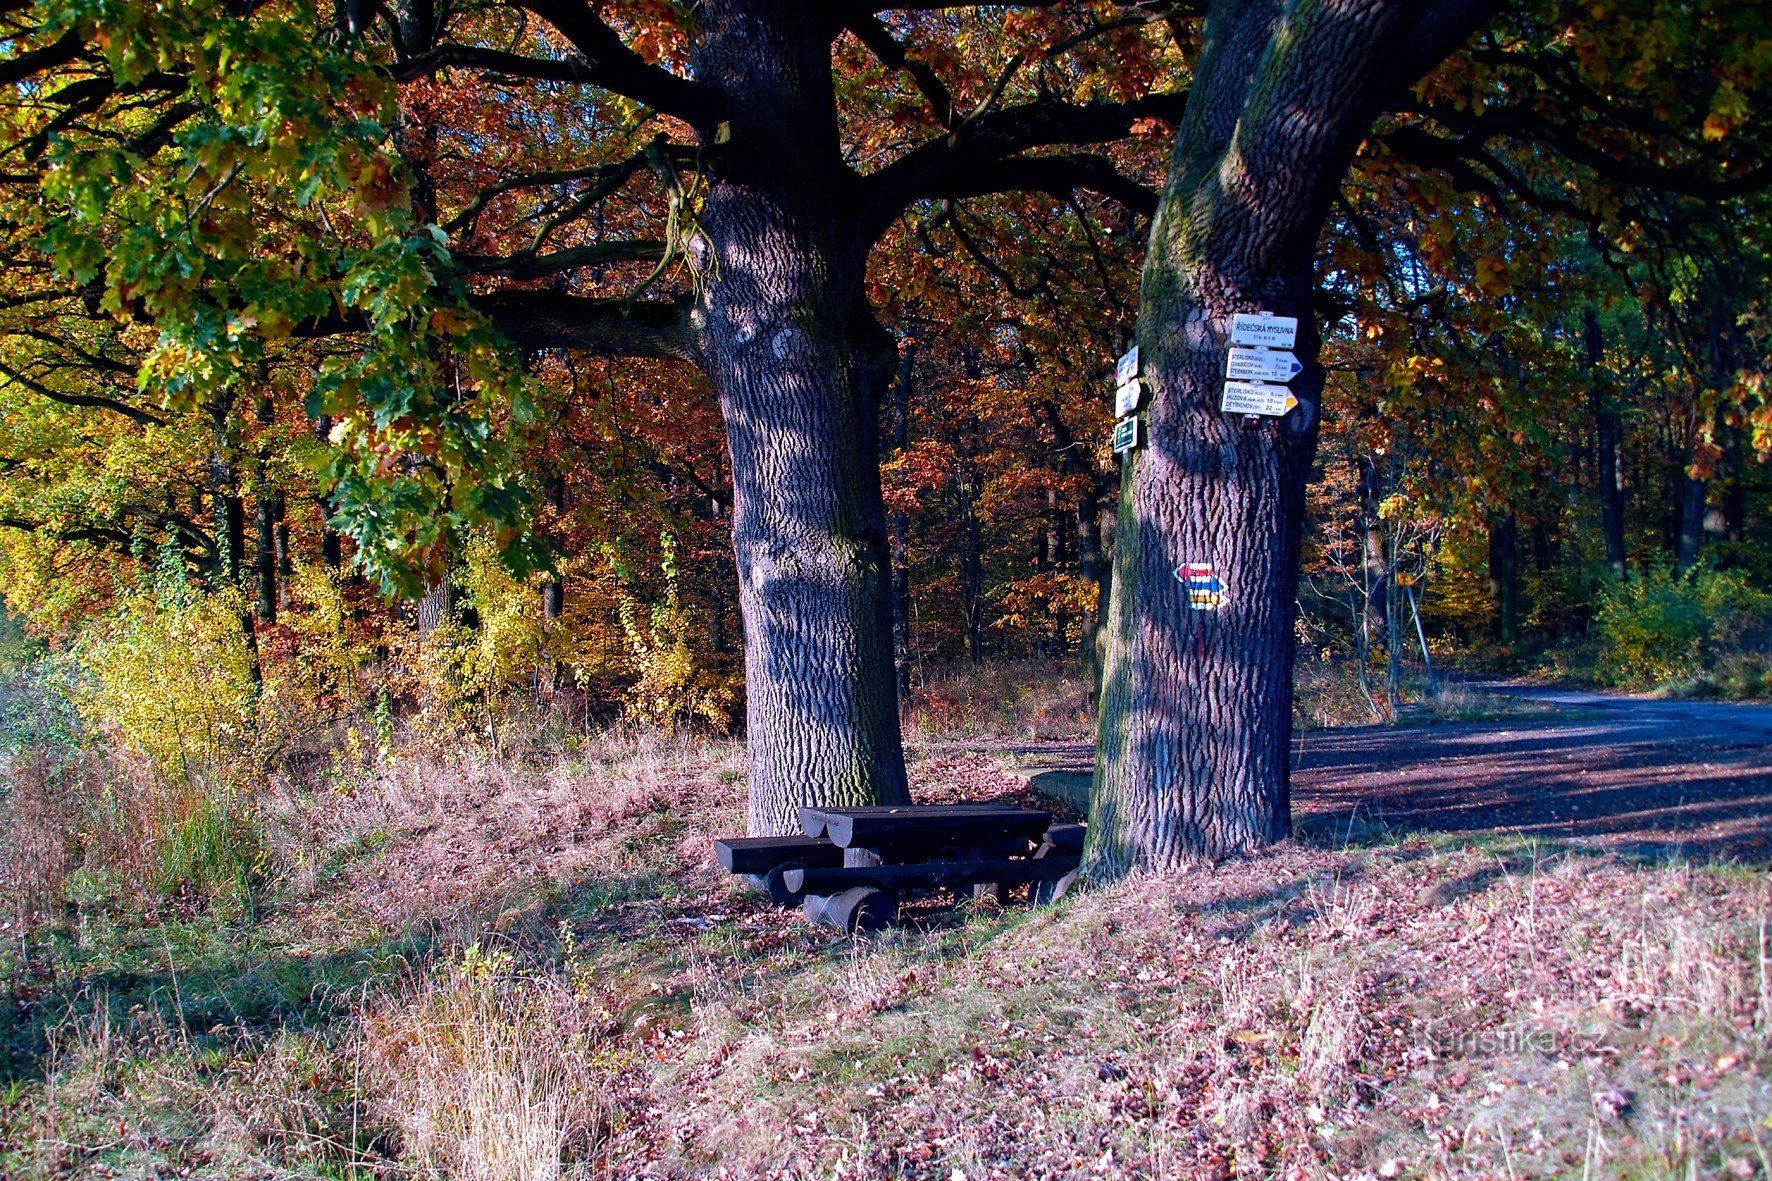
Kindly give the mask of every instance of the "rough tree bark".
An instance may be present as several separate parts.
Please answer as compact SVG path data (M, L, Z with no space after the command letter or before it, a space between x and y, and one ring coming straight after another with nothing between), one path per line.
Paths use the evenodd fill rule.
M796 806L908 802L893 661L887 534L879 478L878 410L897 357L867 302L863 284L868 243L844 229L841 155L825 27L804 4L704 3L695 77L725 94L731 146L712 181L700 225L702 287L695 316L698 342L726 421L734 484L733 535L744 627L751 832L797 832Z
M1288 835L1294 616L1305 483L1316 444L1322 376L1311 314L1315 245L1330 201L1367 129L1383 106L1450 52L1493 6L1484 2L1423 4L1392 0L1336 0L1308 5L1220 0L1212 5L1145 265L1137 337L1152 392L1146 447L1134 453L1122 483L1088 855L1091 872L1101 875L1246 851ZM1308 364L1292 386L1302 405L1283 419L1242 420L1218 412L1231 315L1259 310L1300 318L1296 353ZM1175 570L1183 563L1211 564L1225 585L1227 600L1219 610L1192 610Z

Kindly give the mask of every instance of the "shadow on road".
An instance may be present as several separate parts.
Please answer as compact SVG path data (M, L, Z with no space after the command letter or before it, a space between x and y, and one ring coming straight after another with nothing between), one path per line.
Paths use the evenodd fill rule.
M1295 740L1294 808L1301 832L1312 840L1376 831L1510 834L1605 848L1636 856L1772 865L1772 708L1701 702L1667 702L1561 690L1484 686L1484 692L1533 698L1582 711L1575 717L1405 728L1364 727L1304 733ZM1036 789L1056 795L1080 810L1087 797L1091 751L1087 743L1011 748Z
M1772 864L1772 767L1766 733L1757 725L1741 725L1721 705L1706 712L1641 710L1593 721L1434 727L1417 730L1364 729L1304 735L1295 760L1295 809L1310 828L1335 819L1383 824L1397 830L1466 833L1499 832L1601 846L1637 855Z

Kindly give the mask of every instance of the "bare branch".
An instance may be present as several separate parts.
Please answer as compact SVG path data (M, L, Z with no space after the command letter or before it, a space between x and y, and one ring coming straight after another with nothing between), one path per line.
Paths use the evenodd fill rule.
M684 78L652 64L631 49L607 23L597 16L587 0L521 0L522 6L551 25L581 54L592 80L602 88L633 99L661 113L681 118L697 127L710 127L718 122L724 103L723 96L711 86Z
M455 255L455 261L465 273L498 276L518 280L530 280L548 277L565 271L626 261L656 261L666 254L665 242L654 240L617 240L570 247L544 254L525 251L508 256Z
M690 322L688 301L596 299L549 291L522 290L499 292L473 297L472 304L490 317L500 332L521 348L566 347L605 356L650 357L700 363L699 353Z

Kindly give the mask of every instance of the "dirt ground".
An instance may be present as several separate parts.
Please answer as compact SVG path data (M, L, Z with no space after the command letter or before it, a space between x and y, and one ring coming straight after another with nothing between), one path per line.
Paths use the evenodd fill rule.
M1374 826L1402 832L1511 833L1641 856L1772 865L1772 707L1729 703L1678 702L1506 684L1472 686L1487 694L1528 699L1556 708L1551 715L1498 723L1356 728L1304 733L1295 741L1294 814L1301 831L1321 836L1370 834ZM1038 786L1076 792L1089 772L1090 749L1086 743L1016 746L1010 753Z

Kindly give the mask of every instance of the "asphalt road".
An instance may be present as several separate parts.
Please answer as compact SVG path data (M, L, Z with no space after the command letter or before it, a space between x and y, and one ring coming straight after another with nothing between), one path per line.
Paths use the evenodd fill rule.
M1554 707L1552 714L1495 723L1336 730L1301 734L1295 764L1295 810L1307 829L1326 824L1380 825L1398 831L1507 832L1646 856L1772 864L1772 706L1667 700L1492 681L1468 686L1487 695L1533 701Z
M1496 722L1354 727L1300 733L1295 740L1293 808L1300 832L1309 839L1402 839L1413 833L1510 834L1658 859L1681 858L1772 865L1772 706L1698 701L1675 701L1506 682L1469 682L1475 693L1542 703L1549 711ZM1005 747L1035 789L1086 811L1092 751L1088 743L1037 743Z

